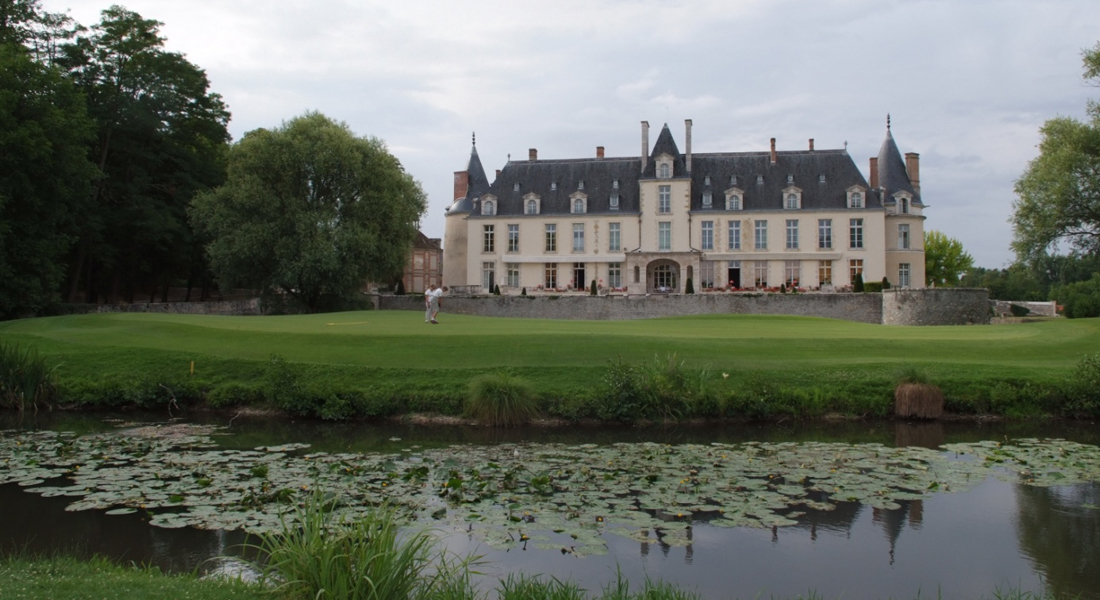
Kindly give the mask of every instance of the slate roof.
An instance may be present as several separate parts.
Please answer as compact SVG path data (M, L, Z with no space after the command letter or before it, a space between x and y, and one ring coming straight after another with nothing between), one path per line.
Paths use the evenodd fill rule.
M489 190L490 186L486 176L475 145L472 145L471 153L466 170L469 175L468 182L468 191L466 197L456 198L447 212L452 213L471 212L474 207L474 200Z
M885 191L883 198L889 198L893 194L899 191L904 191L913 195L914 200L919 202L920 198L911 185L903 159L888 127L886 137L880 149L878 156L878 183Z
M662 129L655 143L646 166L643 178L656 178L656 166L655 159L662 154L667 154L673 156L674 160L672 174L673 178L686 176L686 165L683 157L680 153L667 124L665 124Z
M523 161L509 161L487 191L498 198L497 215L524 215L524 196L532 192L540 196L540 214L569 214L571 207L570 195L577 191L587 195L587 213L639 213L639 187L637 183L641 167L641 158L600 158ZM610 206L610 196L615 193L619 194L619 209L613 211ZM480 211L480 201L475 206L475 214ZM614 188L615 180L619 180L619 189ZM583 180L584 189L578 188Z

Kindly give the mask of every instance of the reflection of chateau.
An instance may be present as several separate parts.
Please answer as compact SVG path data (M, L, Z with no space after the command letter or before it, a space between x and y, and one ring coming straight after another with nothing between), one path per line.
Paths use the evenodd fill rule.
M682 154L666 124L651 149L648 123L642 122L641 156L610 159L599 146L593 158L541 160L533 148L526 161L510 160L490 184L474 146L467 169L455 174L455 199L446 216L443 284L463 289L488 290L498 284L503 293L588 287L594 280L609 288L641 292L684 292L689 278L697 292L711 288L776 288L781 284L809 289L850 286L857 273L867 282L886 278L899 287L924 287L923 223L918 154L901 155L888 128L879 156L871 159L869 183L845 150L815 150L812 139L806 150L778 151L773 138L770 152L692 153L691 120L687 120Z

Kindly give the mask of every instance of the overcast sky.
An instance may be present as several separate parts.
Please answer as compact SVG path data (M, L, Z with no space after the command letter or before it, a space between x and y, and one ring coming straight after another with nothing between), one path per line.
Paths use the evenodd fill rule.
M682 151L684 119L693 119L693 152L764 151L775 136L779 150L803 149L812 137L818 149L846 147L864 174L884 137L887 112L892 115L893 134L902 152L919 152L926 226L961 240L979 266L1000 267L1010 263L1012 184L1037 152L1038 128L1054 116L1084 117L1087 99L1100 99L1100 90L1082 82L1081 51L1100 41L1100 1L1094 0L822 0L556 0L552 2L422 0L129 0L121 5L162 23L168 49L182 53L208 73L213 91L223 96L233 114L229 129L235 139L258 127L270 128L312 109L348 124L357 135L380 137L426 190L430 204L420 228L431 237L443 237L444 211L453 199L453 171L465 169L473 131L489 179L511 156L525 160L531 147L544 159L594 156L596 146L605 145L608 157L640 154L640 120L652 124L651 142L668 122ZM97 23L107 0L42 0L46 11L65 11L85 26Z

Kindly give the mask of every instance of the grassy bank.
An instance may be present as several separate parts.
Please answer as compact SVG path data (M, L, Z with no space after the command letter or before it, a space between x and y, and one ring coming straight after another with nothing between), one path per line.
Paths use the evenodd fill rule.
M333 419L421 412L461 415L471 379L504 369L537 390L536 404L546 414L568 418L633 418L613 408L623 405L623 390L638 392L635 404L655 418L815 416L832 412L856 415L888 415L892 410L892 392L902 370L913 366L944 391L947 411L963 414L1054 415L1094 416L1100 408L1100 400L1072 396L1069 384L1082 358L1100 348L1100 319L1081 319L989 326L935 327L895 327L799 317L711 315L636 321L559 321L444 315L441 325L426 325L419 312L385 311L273 317L235 317L147 314L80 315L0 323L0 336L5 342L33 347L55 371L60 402L83 406L181 407L188 403L271 406L296 413ZM642 388L621 385L624 372ZM672 406L645 406L669 400Z

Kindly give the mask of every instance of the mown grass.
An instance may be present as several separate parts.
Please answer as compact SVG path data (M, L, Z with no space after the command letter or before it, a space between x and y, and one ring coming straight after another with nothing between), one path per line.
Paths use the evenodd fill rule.
M680 416L814 416L828 411L859 415L889 414L894 386L902 369L917 368L946 393L948 411L966 413L996 412L1020 416L1059 414L1059 388L1086 354L1100 347L1100 319L1055 320L995 326L891 327L813 318L774 316L712 315L633 321L564 321L444 315L440 326L426 326L417 311L369 311L315 315L260 317L135 314L77 315L0 323L0 337L35 349L55 365L62 402L102 406L169 406L173 399L210 401L223 406L270 402L294 412L335 419L423 411L460 415L470 380L503 368L537 389L544 412L565 417L595 417L599 390L613 364L644 365L672 357L691 375L709 372L709 399L680 412ZM290 383L298 398L284 388L285 406L271 397ZM1089 414L1088 404L1074 413Z

